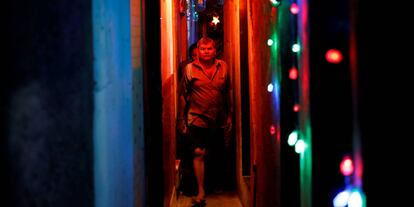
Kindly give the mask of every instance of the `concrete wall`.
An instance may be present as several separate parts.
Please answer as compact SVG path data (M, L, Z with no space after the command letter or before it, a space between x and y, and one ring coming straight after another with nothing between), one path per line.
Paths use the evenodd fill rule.
M233 86L233 99L234 105L233 128L233 134L229 135L233 140L230 152L235 153L234 158L232 154L230 157L235 160L230 161L236 163L232 165L231 176L229 179L233 179L236 184L238 193L243 206L249 206L251 201L250 189L247 185L243 177L242 170L242 146L247 143L242 143L243 138L242 127L242 96L249 96L246 93L242 94L242 84L248 84L248 82L242 82L241 59L241 53L247 53L247 51L241 51L242 46L247 46L247 42L241 42L241 27L246 25L241 25L242 20L240 19L243 14L246 15L246 1L242 0L242 1L229 0L224 2L224 27L225 28L224 35L224 49L223 58L228 64L231 71L231 75Z
M176 178L175 180L176 172L175 166L176 150L176 102L177 98L176 96L177 86L176 73L178 69L179 59L178 51L180 47L178 44L178 39L180 32L177 26L180 22L179 1L165 1L161 0L160 5L161 43L162 47L160 57L161 55L161 73L162 95L162 147L163 156L164 200L164 206L168 206L173 205L175 196Z
M266 43L268 38L274 36L274 29L276 20L277 10L272 7L267 0L250 0L248 4L248 44L250 104L250 108L251 122L250 127L252 160L251 162L254 167L251 174L252 192L252 205L257 207L272 206L276 207L280 206L280 115L278 110L280 106L280 101L279 93L280 85L276 79L281 75L274 73L278 66L275 51L271 50L277 46L269 47ZM274 92L270 93L266 90L269 83L274 84ZM273 124L275 128L275 134L270 134L270 128Z
M101 207L108 206L133 206L133 133L132 78L133 73L131 61L131 44L130 1L125 0L121 1L114 0L106 1L93 1L93 11L92 15L93 21L94 85L94 122L93 129L94 139L95 205Z

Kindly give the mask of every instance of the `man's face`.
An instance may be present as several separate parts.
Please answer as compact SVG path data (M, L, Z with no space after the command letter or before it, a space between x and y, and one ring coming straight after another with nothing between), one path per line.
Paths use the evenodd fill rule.
M201 60L208 61L214 59L216 55L216 50L213 45L213 43L209 43L205 44L200 44L200 46L198 48L198 58Z

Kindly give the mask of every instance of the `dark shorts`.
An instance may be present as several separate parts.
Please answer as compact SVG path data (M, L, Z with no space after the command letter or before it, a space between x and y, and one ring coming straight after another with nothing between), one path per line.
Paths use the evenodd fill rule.
M206 149L213 148L218 145L223 145L224 133L224 129L220 128L202 128L194 126L189 126L188 129L188 137L190 144L190 148L193 152L196 148Z

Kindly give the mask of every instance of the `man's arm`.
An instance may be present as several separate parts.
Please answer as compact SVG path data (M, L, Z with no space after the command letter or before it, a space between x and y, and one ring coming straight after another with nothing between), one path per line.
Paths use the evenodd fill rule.
M181 80L180 81L178 93L178 103L177 122L177 127L180 133L185 134L187 129L187 106L188 102L187 97L188 91L187 85L189 82L186 76L187 74L186 72L187 68L186 66L183 71L183 76Z
M186 103L185 96L183 94L179 94L178 107L178 113L177 118L180 119L186 119L185 109L186 107Z

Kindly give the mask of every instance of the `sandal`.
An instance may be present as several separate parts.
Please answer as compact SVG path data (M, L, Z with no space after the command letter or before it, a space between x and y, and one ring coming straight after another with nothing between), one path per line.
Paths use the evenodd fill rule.
M206 204L206 200L204 199L198 200L195 198L193 198L192 201L192 207L204 207Z

